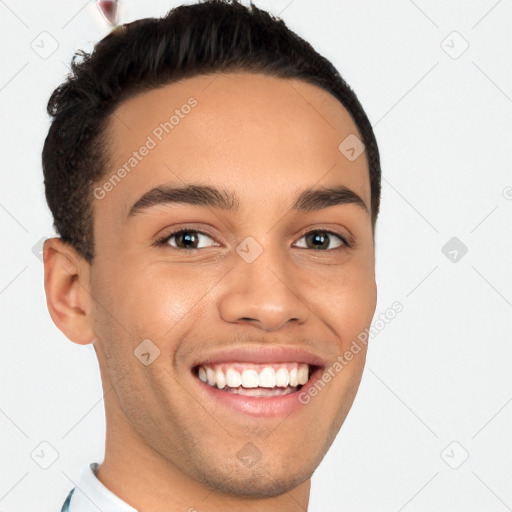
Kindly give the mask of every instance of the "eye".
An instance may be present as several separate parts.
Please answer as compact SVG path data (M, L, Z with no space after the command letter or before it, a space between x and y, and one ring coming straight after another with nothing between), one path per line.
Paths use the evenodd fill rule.
M350 244L340 235L332 231L323 229L316 229L303 234L301 238L305 238L306 242L301 248L310 248L316 250L331 250L339 248L344 246L346 247L350 247ZM334 247L329 247L331 244L331 236L335 236L339 240L338 244Z
M156 242L157 246L169 245L176 248L185 250L190 249L199 249L205 247L199 247L196 245L208 239L213 240L210 236L205 233L191 229L183 229L174 232L161 239ZM176 240L175 244L168 243L175 238Z
M211 236L205 233L192 229L182 229L173 232L167 235L163 238L155 242L155 246L170 246L179 250L192 250L201 249L218 245L214 243L201 248L197 245L208 240L213 240ZM324 229L317 229L305 233L300 237L306 239L305 246L296 245L301 248L309 248L315 250L333 250L342 247L350 247L351 245L342 236L335 232ZM332 247L331 239L332 235L338 239L337 245ZM175 240L175 242L170 244L171 240Z

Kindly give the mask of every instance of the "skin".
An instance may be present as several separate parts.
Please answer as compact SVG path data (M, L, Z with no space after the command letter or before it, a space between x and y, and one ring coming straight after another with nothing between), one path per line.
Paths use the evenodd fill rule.
M193 96L199 104L125 177L102 199L94 199L95 259L91 265L58 238L48 239L44 246L45 286L49 311L55 324L73 343L93 345L98 358L104 392L107 431L104 461L97 476L106 487L140 512L162 512L171 510L224 511L259 510L306 511L312 476L342 426L357 393L366 358L366 345L311 401L284 419L251 417L229 409L220 409L202 398L190 369L192 362L216 349L245 344L249 346L277 345L303 347L324 357L328 368L373 321L377 298L373 236L370 213L355 204L344 204L310 212L293 212L290 207L303 189L344 185L358 194L370 210L370 186L366 154L350 162L337 148L350 133L361 137L347 110L329 93L308 83L248 73L197 76L129 99L118 107L108 126L112 167L106 177L123 165L161 122ZM161 204L128 218L128 211L141 195L157 185L189 183L228 187L237 194L241 209L239 214L201 205ZM207 232L195 250L177 251L178 236L161 248L151 245L159 238L183 226ZM328 227L353 240L354 246L337 248L341 241L333 234L328 250L307 244L303 231ZM250 235L264 248L262 254L250 264L240 257L235 248ZM160 355L147 367L133 354L135 348L147 337L160 349ZM235 455L249 442L256 446L262 458L250 468Z

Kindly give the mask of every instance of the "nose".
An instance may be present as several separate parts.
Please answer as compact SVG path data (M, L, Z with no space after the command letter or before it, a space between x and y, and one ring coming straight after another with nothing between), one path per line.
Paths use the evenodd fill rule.
M281 329L289 323L302 324L306 322L310 315L311 309L298 285L299 280L295 278L293 267L289 262L285 262L278 249L272 251L266 248L256 260L249 264L237 255L233 268L223 281L223 288L220 294L218 305L220 315L224 321L231 323L249 323L265 331L273 331Z

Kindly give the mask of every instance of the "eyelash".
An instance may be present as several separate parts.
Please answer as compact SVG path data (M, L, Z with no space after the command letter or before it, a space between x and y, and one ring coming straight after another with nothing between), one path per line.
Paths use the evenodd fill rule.
M196 248L188 249L169 246L168 243L171 238L183 233L196 233L208 236L213 239L213 237L208 233L195 229L180 229L173 232L158 240L153 244L157 247L168 246L175 250L186 252L201 250ZM320 249L310 249L312 250L322 252L329 252L351 248L352 244L347 241L348 240L338 233L329 229L324 229L318 228L301 233L300 239L309 234L314 233L327 233L335 236L339 238L343 245L337 248L324 250Z

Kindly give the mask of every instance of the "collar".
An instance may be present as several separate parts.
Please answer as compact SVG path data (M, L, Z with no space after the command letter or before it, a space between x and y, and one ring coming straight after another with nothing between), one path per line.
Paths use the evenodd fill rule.
M107 488L103 484L96 476L99 467L99 463L92 463L83 467L70 501L69 508L69 512L88 512L100 510L103 512L136 512L138 511L122 500Z

